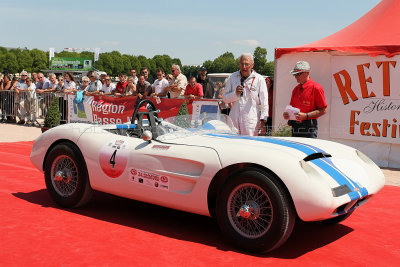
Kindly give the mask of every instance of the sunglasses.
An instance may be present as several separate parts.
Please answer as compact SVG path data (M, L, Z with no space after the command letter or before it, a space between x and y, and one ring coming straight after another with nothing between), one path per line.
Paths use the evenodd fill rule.
M23 76L28 76L26 75L20 75Z
M303 72L299 72L301 73L297 73L293 75L293 76L297 77L301 75Z
M112 79L105 79L106 81L110 81Z

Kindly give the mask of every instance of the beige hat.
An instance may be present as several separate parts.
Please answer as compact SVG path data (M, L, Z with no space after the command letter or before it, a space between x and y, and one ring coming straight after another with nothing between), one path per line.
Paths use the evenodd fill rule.
M309 63L305 61L298 61L295 65L294 69L290 72L293 75L298 74L296 73L309 72L311 68L310 67Z

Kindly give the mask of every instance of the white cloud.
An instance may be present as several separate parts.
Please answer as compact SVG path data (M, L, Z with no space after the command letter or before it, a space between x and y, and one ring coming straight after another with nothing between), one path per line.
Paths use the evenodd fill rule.
M245 46L254 47L260 46L261 43L259 41L255 40L234 40L231 42L235 45Z
M111 45L116 46L120 45L120 42L118 41L104 41L100 44L105 45Z

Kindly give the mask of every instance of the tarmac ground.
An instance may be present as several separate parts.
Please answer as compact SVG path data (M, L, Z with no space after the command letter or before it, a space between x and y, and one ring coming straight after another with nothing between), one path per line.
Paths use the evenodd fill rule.
M0 123L0 142L9 142L30 141L35 140L41 133L41 128L37 126L27 127L29 126L12 123ZM386 168L381 168L385 176L386 180L386 184L389 185L400 186L400 169ZM38 122L42 123L41 121Z

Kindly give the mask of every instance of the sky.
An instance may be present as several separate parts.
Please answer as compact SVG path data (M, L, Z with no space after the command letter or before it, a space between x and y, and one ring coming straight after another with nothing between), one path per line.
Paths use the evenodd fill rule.
M100 48L100 52L118 51L122 53L137 56L142 55L148 58L164 54L181 59L182 65L200 65L207 60L212 60L226 52L231 52L237 57L246 52L253 53L257 46L267 48L267 61L274 61L274 48L293 47L309 43L326 37L353 23L381 1L379 0L337 0L331 1L319 0L239 1L235 0L225 1L212 0L193 1L169 0L131 1L111 0L105 1L81 0L56 1L52 0L20 1L0 0L0 21L3 26L0 46L9 47L26 47L30 49L36 48L46 51L53 46L58 53L67 47L76 48Z

